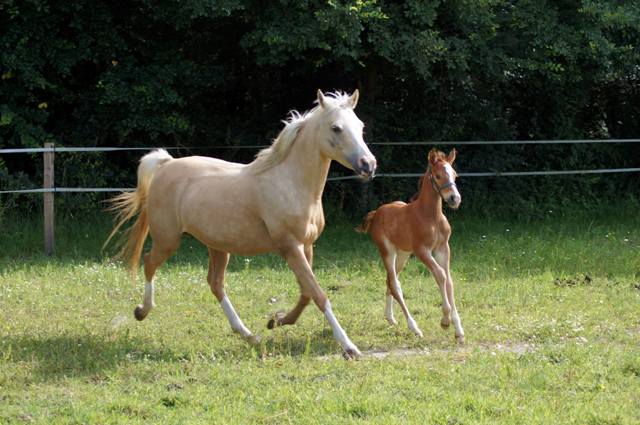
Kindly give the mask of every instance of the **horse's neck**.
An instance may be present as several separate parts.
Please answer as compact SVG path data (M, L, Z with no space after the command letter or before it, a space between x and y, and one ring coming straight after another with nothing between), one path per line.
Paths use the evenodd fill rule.
M417 202L419 208L427 214L436 216L442 212L442 199L435 189L429 176L425 176L423 180Z
M330 159L323 156L318 148L318 144L310 128L302 128L291 148L291 150L283 162L279 166L289 175L293 177L292 184L299 190L301 194L307 194L311 195L311 199L320 200L325 186L330 164Z

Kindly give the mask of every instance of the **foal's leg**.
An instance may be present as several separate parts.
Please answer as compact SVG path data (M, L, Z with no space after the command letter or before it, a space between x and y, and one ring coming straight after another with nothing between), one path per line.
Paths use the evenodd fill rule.
M250 343L255 344L259 343L259 337L253 334L244 325L224 291L224 277L226 268L230 257L229 253L219 251L208 248L210 259L209 263L208 282L212 292L220 303L227 318L233 330L237 332Z
M415 334L420 337L424 336L409 311L404 300L402 290L396 272L398 264L397 256L397 252L395 248L390 249L386 245L381 251L381 253L384 265L387 272L387 294L390 294L399 304L407 321L409 329ZM390 304L388 295L387 298L387 302L386 313L388 314L390 309L389 304ZM394 321L389 320L389 315L387 315L387 320L394 325L395 320L391 313L391 318ZM406 262L406 258L400 258L401 262Z
M461 343L464 342L464 332L459 315L458 314L454 298L454 288L452 278L450 272L450 248L448 242L441 246L436 252L435 258L439 265L445 270L446 276L446 296L451 309L450 316L454 324L456 340ZM441 322L443 327L449 327L448 317L443 317L443 322Z
M311 299L310 297L304 294L301 286L301 294L295 307L288 313L286 315L282 312L277 312L274 317L268 321L267 328L272 329L277 326L288 325L294 324ZM312 267L313 259L313 245L309 244L304 247L304 255L310 267Z
M151 309L155 307L154 296L154 276L157 269L177 248L179 244L179 238L172 243L168 241L154 239L151 250L143 256L144 264L144 273L146 278L144 295L142 304L140 304L135 308L134 313L135 318L140 321L146 318Z
M385 316L388 322L392 325L398 324L394 317L393 310L393 305L394 299L389 288L387 284L387 288L385 300ZM395 266L396 276L400 274L406 264L407 261L410 256L409 252L402 251L398 251L396 254ZM400 294L402 294L402 289L398 280L398 286L400 289Z
M315 303L324 314L332 329L334 337L343 348L343 355L348 359L360 357L361 353L349 338L338 322L332 311L331 304L325 293L318 284L313 273L310 265L305 255L305 251L302 245L298 245L282 248L281 253L294 273L300 285L303 296L313 299Z
M416 256L429 268L440 290L442 299L442 310L443 316L441 320L441 326L444 328L448 327L450 322L451 307L448 299L446 287L447 279L447 272L434 258L431 251L427 247L423 247L415 251Z

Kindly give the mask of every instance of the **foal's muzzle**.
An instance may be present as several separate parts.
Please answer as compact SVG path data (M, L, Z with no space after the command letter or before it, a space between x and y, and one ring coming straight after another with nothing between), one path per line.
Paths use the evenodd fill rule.
M449 207L453 209L457 209L460 205L461 201L461 196L454 193L452 193L444 199Z

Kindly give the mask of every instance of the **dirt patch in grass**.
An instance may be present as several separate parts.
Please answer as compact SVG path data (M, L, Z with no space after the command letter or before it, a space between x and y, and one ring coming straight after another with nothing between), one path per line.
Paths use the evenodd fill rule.
M577 275L573 277L568 277L558 278L554 279L554 284L559 287L569 287L586 286L591 285L593 280L587 273L583 275Z
M521 355L535 351L537 347L534 344L525 342L515 342L511 343L486 343L468 344L443 348L432 349L426 348L398 348L390 350L373 349L362 351L362 359L370 359L379 360L389 358L399 358L424 357L436 355L451 354L455 360L463 361L471 354L478 351L495 355L499 353L509 353ZM322 356L321 359L327 359L340 356L337 354L333 355Z

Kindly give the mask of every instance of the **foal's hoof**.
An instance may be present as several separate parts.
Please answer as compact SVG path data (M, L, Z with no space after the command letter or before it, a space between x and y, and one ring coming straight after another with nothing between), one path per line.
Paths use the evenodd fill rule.
M273 315L275 316L269 320L267 324L267 328L270 329L274 329L274 328L282 325L282 320L285 316L285 313L281 312L277 312Z
M140 321L144 320L147 316L148 315L148 311L145 311L143 307L143 305L139 305L135 308L134 313L134 315L137 320Z
M257 346L260 345L261 340L261 336L252 334L245 337L245 338L248 343L253 346Z
M465 343L465 336L463 335L456 335L455 340L456 338L456 343L460 345L464 345Z
M423 338L423 333L420 328L419 328L415 322L416 321L412 321L408 323L409 330L417 336L417 337L422 338Z
M447 330L450 326L450 320L447 318L443 318L440 323L440 325L443 330Z

